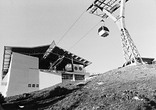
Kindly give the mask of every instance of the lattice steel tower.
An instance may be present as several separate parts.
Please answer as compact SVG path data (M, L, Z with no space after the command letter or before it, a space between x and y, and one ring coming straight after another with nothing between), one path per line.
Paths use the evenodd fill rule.
M129 1L127 0L95 0L93 4L89 6L90 7L86 10L90 13L96 15L100 17L104 20L108 18L109 17L116 23L118 27L121 32L121 39L123 50L124 57L127 63L128 61L131 64L143 64L143 61L138 51L138 50L135 45L128 31L125 26L125 2ZM116 16L114 16L113 12L114 12L118 9L120 9L120 11L118 15Z

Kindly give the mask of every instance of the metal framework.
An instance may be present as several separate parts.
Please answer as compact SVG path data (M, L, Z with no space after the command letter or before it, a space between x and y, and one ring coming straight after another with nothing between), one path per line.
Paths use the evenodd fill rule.
M124 57L126 61L126 62L130 62L130 64L143 64L143 61L139 53L139 52L136 47L128 31L125 26L125 2L129 1L127 0L95 0L93 4L91 5L90 6L87 10L89 13L99 16L104 19L108 18L109 17L116 23L121 33L121 39L123 50ZM118 16L114 16L113 12L114 12L118 9L120 9L119 15Z

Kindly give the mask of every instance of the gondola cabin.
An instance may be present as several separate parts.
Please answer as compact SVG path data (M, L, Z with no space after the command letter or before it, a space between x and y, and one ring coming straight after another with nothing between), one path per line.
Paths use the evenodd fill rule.
M98 34L102 37L107 37L109 34L109 29L107 27L103 26L101 26L98 30Z

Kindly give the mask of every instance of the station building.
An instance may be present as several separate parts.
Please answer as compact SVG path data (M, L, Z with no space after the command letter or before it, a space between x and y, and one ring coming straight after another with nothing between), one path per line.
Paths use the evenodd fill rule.
M3 63L2 72L2 77L1 86L2 90L0 91L5 97L8 96L12 96L39 90L52 86L57 85L55 84L62 83L68 81L81 81L85 80L88 75L89 77L89 73L86 72L85 67L86 67L91 64L91 62L68 51L56 45L54 41L49 45L40 46L34 47L19 47L5 46L4 49Z

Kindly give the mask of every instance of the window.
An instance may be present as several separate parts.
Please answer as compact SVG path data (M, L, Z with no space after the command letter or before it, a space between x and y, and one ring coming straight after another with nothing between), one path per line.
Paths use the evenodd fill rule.
M74 69L77 70L79 69L75 66Z
M36 84L36 87L39 87L39 84Z
M85 78L85 76L83 75L76 75L75 73L75 80L84 80Z
M73 79L73 75L71 74L62 74L62 79Z
M32 87L35 87L35 84L32 84Z
M28 84L28 87L39 87L39 84Z
M31 84L28 84L28 87L31 87Z
M82 71L82 67L79 67L79 70Z

